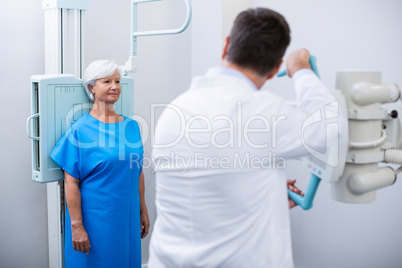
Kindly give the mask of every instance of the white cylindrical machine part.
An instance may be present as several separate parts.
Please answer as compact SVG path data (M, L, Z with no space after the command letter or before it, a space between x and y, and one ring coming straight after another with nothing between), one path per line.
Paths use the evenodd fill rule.
M358 82L353 85L351 92L351 97L354 103L361 106L365 106L376 103L383 103L396 102L400 97L400 91L398 86L394 84L388 85L383 85L373 84L366 82Z
M376 192L374 191L369 192L361 194L356 194L351 191L348 184L348 180L353 174L361 172L363 167L366 172L373 172L375 173L378 169L378 164L365 165L361 165L346 163L344 173L337 182L331 185L331 197L335 200L342 202L360 204L374 202L376 197Z
M363 82L374 85L378 85L381 84L381 72L367 71L350 70L350 71L347 70L343 71L337 71L336 76L336 89L342 90L342 93L345 97L347 104L348 109L359 109L362 107L353 101L352 95L352 91L353 87L356 83ZM380 103L365 107L366 108L380 108Z
M375 183L363 183L361 187L365 189L360 191L358 186L350 188L349 181L356 174L378 174L378 162L373 162L361 163L357 164L351 161L345 164L344 172L338 181L332 184L331 190L333 199L343 202L352 203L364 203L373 202L376 196L375 189ZM372 85L381 85L381 72L351 71L339 71L336 76L336 89L341 90L346 100L348 110L353 110L360 111L364 110L376 112L381 109L381 105L380 101L373 103L368 94L363 87L363 99L370 99L370 101L356 102L360 97L353 92L355 85L363 82ZM350 118L348 123L349 127L349 142L356 145L363 144L369 144L374 146L359 146L349 147L348 155L360 155L364 154L373 155L377 154L381 152L380 143L376 142L381 140L382 134L382 120L378 118L372 119L359 120L356 118ZM383 99L382 90L378 90L382 92L376 99ZM354 185L360 185L359 183L351 182ZM369 178L362 181L372 181ZM374 189L370 191L365 191L368 189Z
M387 186L394 184L396 177L395 171L389 167L385 167L383 168L379 168L376 173L364 172L364 169L360 172L352 174L348 179L348 186L350 190L353 194L359 195L378 190Z
M382 122L381 120L355 120L349 119L349 143L354 146L349 146L349 153L355 154L359 154L363 153L367 154L372 153L378 153L382 150L380 148L383 135ZM373 146L355 146L361 144L371 145Z
M336 88L342 91L346 101L348 110L370 110L377 111L382 108L380 103L372 103L368 105L362 106L354 102L354 100L351 93L355 84L362 82L373 84L381 84L381 72L351 71L339 71L336 75ZM380 119L364 120L350 119L348 120L349 132L349 142L352 144L373 144L378 141L380 141L383 135L382 120ZM348 153L378 153L381 149L379 144L376 146L368 146L361 148L350 148Z
M396 149L386 149L384 155L384 162L388 163L401 164L402 164L402 150Z
M377 147L381 145L385 142L387 138L386 131L384 130L383 129L381 138L377 140L369 142L350 142L350 148L355 149L364 149Z

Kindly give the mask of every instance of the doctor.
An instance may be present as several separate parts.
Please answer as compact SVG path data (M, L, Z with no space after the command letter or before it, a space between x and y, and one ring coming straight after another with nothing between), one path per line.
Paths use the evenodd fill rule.
M150 254L149 267L293 267L286 174L286 160L308 155L303 142L316 149L324 149L326 140L337 137L338 133L327 133L324 124L313 124L303 131L306 120L313 114L335 100L327 89L312 71L309 64L309 52L303 48L290 54L287 60L288 75L293 79L298 106L288 104L279 97L267 91L260 91L261 87L278 72L285 52L290 42L290 31L286 20L278 13L262 7L241 12L236 19L223 51L223 60L221 66L209 70L205 76L194 78L189 90L178 97L167 107L161 116L156 129L153 154L156 173L156 204L157 216L150 244ZM335 113L330 105L325 112ZM292 180L289 187L294 188Z

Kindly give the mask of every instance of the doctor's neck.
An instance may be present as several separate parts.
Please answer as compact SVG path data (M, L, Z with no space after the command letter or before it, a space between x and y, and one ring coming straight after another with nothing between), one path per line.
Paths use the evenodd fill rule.
M252 70L249 68L245 68L231 62L226 59L223 59L221 65L222 66L228 68L230 68L236 70L240 72L244 75L254 84L255 84L258 89L262 89L261 88L265 83L268 79L266 78L268 77L262 76L253 70Z

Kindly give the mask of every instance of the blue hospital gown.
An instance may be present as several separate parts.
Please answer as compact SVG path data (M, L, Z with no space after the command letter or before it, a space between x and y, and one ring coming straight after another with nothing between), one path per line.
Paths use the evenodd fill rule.
M83 224L88 234L91 246L89 254L73 250L70 217L67 208L65 224L65 268L75 267L141 267L140 207L139 198L139 177L142 170L143 149L138 122L124 116L124 121L116 123L104 123L94 118L88 113L82 117L70 127L57 143L50 156L66 171L80 181L81 200Z

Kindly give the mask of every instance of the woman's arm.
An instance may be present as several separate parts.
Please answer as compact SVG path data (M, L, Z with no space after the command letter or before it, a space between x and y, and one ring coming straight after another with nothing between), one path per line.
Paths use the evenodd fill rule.
M88 235L83 225L82 219L81 202L81 195L79 187L79 180L75 178L65 171L65 181L64 179L65 187L65 192L67 204L71 220L72 240L74 250L89 254L90 243Z
M140 207L140 211L141 231L141 238L145 238L147 235L149 231L150 224L146 205L145 200L145 187L144 176L143 171L142 171L139 178L139 187Z

